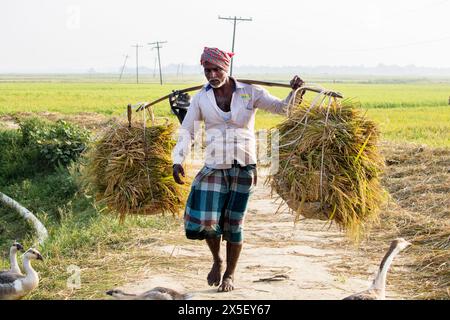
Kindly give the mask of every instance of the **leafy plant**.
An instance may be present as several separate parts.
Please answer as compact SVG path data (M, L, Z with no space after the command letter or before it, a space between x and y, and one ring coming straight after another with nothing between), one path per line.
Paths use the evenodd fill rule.
M72 162L77 160L80 155L86 148L89 138L89 132L75 125L59 119L56 123L48 123L36 118L29 118L20 121L20 129L22 133L22 141L25 146L39 150L41 158L51 166L61 165L66 166Z
M0 186L28 177L34 176L36 172L44 173L49 170L48 166L42 161L39 152L36 148L24 147L20 133L20 132L12 130L5 131L0 131Z

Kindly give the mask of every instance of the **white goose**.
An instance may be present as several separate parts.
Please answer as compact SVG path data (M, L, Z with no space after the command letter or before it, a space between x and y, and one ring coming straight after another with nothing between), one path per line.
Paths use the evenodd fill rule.
M37 272L32 268L30 260L34 259L39 260L43 260L42 256L36 249L30 248L25 252L23 260L23 267L25 271L25 275L17 274L11 277L10 282L0 283L0 300L15 300L20 299L29 293L37 287L39 283L39 277Z
M161 287L157 287L140 294L129 294L117 289L107 291L106 294L107 294L119 300L189 300L192 296L189 294L182 294L172 289Z
M387 273L394 258L397 254L406 248L411 245L411 243L402 238L398 238L393 240L388 251L384 257L380 265L379 269L375 278L370 288L364 291L348 296L342 300L385 300L385 293L386 281Z
M17 260L17 251L23 251L23 247L20 243L16 242L14 242L10 248L9 254L10 264L10 269L8 270L0 271L0 284L10 282L13 276L18 275L22 275L22 273L19 267Z

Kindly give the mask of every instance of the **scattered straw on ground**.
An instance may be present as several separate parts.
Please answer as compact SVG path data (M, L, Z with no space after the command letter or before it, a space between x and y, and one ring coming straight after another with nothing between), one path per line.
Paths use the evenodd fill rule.
M371 261L379 261L391 240L397 237L403 237L412 242L413 246L401 253L396 259L395 266L388 275L388 284L412 299L450 299L450 154L450 149L439 149L405 143L401 144L385 143L381 147L386 160L387 167L382 179L382 184L390 194L390 200L382 210L380 217L380 222L360 244L359 256L349 256L344 270L342 264L332 269L336 272L348 274L350 272L362 276L373 277L367 273L367 263Z

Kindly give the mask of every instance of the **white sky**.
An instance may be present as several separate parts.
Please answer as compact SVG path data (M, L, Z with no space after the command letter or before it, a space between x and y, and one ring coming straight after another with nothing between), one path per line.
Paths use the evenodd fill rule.
M1 0L0 5L0 72L11 72L73 70L85 70L89 68L119 68L122 64L124 55L129 53L131 65L135 60L135 52L131 45L139 43L145 46L140 52L140 64L153 68L156 50L151 51L147 43L157 41L168 41L162 50L162 64L181 63L193 65L199 63L199 57L204 46L212 46L231 51L233 22L218 20L218 15L252 17L254 21L238 23L235 48L235 64L276 66L297 65L309 66L326 65L357 65L374 66L380 63L434 67L450 67L450 0L342 0L338 1L326 0L261 0L193 1L171 0L158 1L130 0Z

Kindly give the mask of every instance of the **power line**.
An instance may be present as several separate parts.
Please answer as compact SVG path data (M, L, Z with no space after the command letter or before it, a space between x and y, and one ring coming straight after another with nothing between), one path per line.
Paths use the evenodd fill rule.
M129 56L127 55L126 54L125 58L121 71L119 79L119 83L120 82L123 74L126 62Z
M237 21L252 21L252 18L240 18L242 17L237 18L236 16L232 17L223 17L219 16L218 18L224 20L230 20L234 21L233 33L232 48L232 52L234 53L235 36L236 30L236 25ZM231 76L232 76L233 66L233 59L234 61L233 57L231 60L230 75Z
M158 49L163 48L160 45L160 44L167 43L167 41L156 41L158 42L148 43L148 45L157 45L152 48L153 49L157 48L158 58L159 67L160 79L160 83L162 86L162 76L161 65L160 54L160 50Z
M138 61L138 51L140 47L144 47L138 44L135 45L133 45L131 46L136 48L136 83L139 83L139 72L138 68L139 70Z

